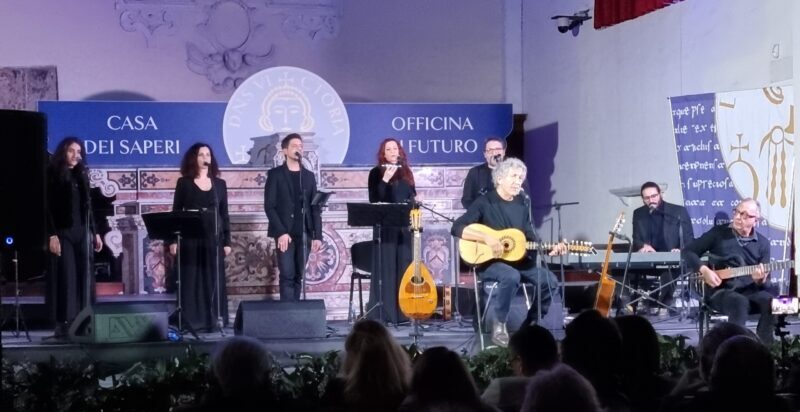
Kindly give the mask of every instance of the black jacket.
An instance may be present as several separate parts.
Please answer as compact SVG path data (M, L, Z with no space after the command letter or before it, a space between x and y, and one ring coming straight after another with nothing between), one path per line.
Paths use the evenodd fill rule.
M71 186L75 181L78 185L78 191L81 196L79 203L82 207L80 213L82 217L86 212L85 205L90 205L89 184L88 176L85 171L69 171L70 175L64 176L52 167L48 167L47 172L46 190L47 200L47 237L55 235L58 230L68 229L76 225L80 225L82 222L73 222L72 215L72 209L73 201L72 196L73 192ZM95 228L94 217L90 206L89 209L89 226L92 233L96 233Z
M662 206L652 213L662 213L664 239L668 250L659 250L659 252L678 249L691 243L694 239L692 223L687 211L684 207L666 202L662 202ZM645 243L649 243L651 237L649 219L649 208L646 206L641 206L634 211L632 223L633 229L633 250L638 251ZM679 228L683 227L683 245L681 245Z
M294 224L295 199L291 196L292 192L292 184L290 180L290 172L285 164L268 170L267 179L264 195L264 208L269 221L268 230L268 237L276 238L289 233ZM321 208L310 205L317 188L314 173L302 167L303 200L306 211L311 211L306 213L306 232L315 240L322 240Z

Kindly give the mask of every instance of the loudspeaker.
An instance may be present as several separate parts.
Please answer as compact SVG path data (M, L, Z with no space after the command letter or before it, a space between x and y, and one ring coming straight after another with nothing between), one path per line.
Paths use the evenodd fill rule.
M42 275L45 270L45 204L45 173L47 161L46 140L46 120L44 114L37 112L6 110L0 110L0 142L3 146L5 155L0 164L0 192L4 197L0 204L0 248L18 252L19 278L23 280ZM0 270L12 274L11 268L5 265ZM14 278L6 275L6 279Z
M234 325L234 334L269 339L294 338L323 338L326 334L326 310L323 300L279 301L268 301L242 301L237 310Z
M117 343L166 340L168 327L168 315L166 306L162 304L122 303L104 303L92 305L82 310L69 327L69 337L71 341L82 343Z

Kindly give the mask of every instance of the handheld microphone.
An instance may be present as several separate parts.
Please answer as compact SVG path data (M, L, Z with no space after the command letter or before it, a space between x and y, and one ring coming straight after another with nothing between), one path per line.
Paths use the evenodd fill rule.
M298 151L294 153L297 158L300 159L302 158L302 152Z
M393 166L397 168L402 168L402 164L401 164L403 159L402 156L398 156L395 163L394 164L390 163L383 164L380 166L384 167L388 167Z
M79 154L75 156L76 158L77 163L81 163L83 159L81 155L80 156Z
M614 235L612 236L618 239L621 240L628 242L631 242L631 240L628 236L624 234L611 231L609 231L609 234Z
M499 163L501 160L502 155L501 154L497 154L491 157L494 159L495 163Z
M207 161L204 161L203 164L204 166L209 167L211 166L211 163Z

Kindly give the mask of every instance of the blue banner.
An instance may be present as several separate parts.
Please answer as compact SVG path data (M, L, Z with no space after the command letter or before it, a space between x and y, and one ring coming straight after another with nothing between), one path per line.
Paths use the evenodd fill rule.
M373 165L377 163L378 142L387 137L397 138L401 143L412 164L471 163L484 161L483 150L485 137L496 136L504 138L512 131L512 106L508 104L345 104L350 117L351 143L344 162L348 164Z
M269 131L260 136L224 137L223 123L227 102L172 102L44 101L39 103L39 110L48 116L48 147L52 151L61 139L67 136L75 136L85 140L87 160L94 167L135 166L139 167L178 166L184 152L195 142L202 141L209 144L221 166L256 166L269 165L281 133ZM302 134L319 147L320 159L322 164L374 165L380 141L387 137L395 137L401 142L412 164L462 164L482 161L483 140L489 136L507 137L512 127L512 106L508 104L386 104L345 104L350 126L349 135L332 137L312 132ZM255 162L256 153L263 158Z
M725 162L717 139L714 108L715 102L715 95L711 93L676 97L671 98L672 118L684 203L691 218L695 237L707 231L716 224L726 224L730 219L730 212L740 199L728 174Z

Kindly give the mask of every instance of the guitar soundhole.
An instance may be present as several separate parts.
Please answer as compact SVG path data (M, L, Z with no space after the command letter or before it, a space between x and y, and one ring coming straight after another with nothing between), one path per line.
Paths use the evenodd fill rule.
M406 292L410 294L426 294L430 293L430 287L427 283L418 284L410 283L406 285Z
M511 250L514 249L514 242L512 239L508 238L502 238L501 240L501 244L502 244L505 251Z

